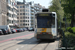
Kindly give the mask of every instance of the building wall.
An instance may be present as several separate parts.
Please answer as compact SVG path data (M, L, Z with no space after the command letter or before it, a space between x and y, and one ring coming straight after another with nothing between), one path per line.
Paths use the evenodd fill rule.
M17 2L18 3L17 6L18 6L18 12L17 12L18 15L17 15L17 18L18 18L18 23L20 27L28 27L28 28L33 27L34 28L35 25L34 25L34 20L35 20L35 13L40 12L42 11L42 6L38 4L35 4L31 2L28 2L25 4L23 2ZM24 10L23 12L20 11L20 10ZM23 15L23 13L26 13ZM22 6L21 8L20 6ZM23 6L25 6L23 7ZM20 14L20 13L22 13ZM30 3L31 3L31 4ZM21 15L22 14L22 15ZM24 17L24 18L23 18Z
M16 0L7 0L7 11L8 9L7 13L8 19L7 21L8 25L12 26L16 24L17 24L17 4Z
M7 9L6 4L6 0L0 0L0 25L7 25Z
M24 27L23 24L25 23L23 21L25 18L24 12L25 14L23 6L25 5L23 4L19 5L18 6L18 13L17 11L18 16L17 14L18 22L19 26Z

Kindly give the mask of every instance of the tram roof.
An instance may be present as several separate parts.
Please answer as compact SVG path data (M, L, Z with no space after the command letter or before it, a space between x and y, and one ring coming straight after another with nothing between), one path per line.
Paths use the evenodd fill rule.
M56 12L39 12L35 14L44 13L51 13L56 14Z

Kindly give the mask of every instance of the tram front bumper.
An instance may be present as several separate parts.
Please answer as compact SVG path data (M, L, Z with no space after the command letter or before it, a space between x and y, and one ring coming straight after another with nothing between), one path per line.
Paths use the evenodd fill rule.
M49 34L37 34L37 39L55 39L55 37L53 35Z

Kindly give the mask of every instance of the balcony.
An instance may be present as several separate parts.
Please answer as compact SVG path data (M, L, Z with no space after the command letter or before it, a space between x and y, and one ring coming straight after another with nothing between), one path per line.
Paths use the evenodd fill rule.
M32 13L34 10L35 9L31 9Z
M34 15L31 15L31 17L34 17Z
M13 12L9 10L8 9L8 13L13 14Z
M31 8L34 8L34 6L31 6Z
M14 12L15 15L18 15L16 14L18 13Z
M31 12L32 15L34 15L34 12Z
M34 15L34 12L30 12L33 13Z
M13 20L13 18L12 17L8 17L9 20Z
M18 10L16 6L12 6L17 10Z
M12 8L14 7L10 4L6 4L10 7Z
M17 18L13 17L15 18L12 19L17 21Z
M14 24L10 23L7 25L14 26L12 25Z

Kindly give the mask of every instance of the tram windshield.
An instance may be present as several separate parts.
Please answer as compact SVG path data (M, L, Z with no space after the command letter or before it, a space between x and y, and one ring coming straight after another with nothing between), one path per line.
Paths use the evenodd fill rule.
M43 16L43 17L37 17L37 26L38 28L50 28L52 24L53 23L53 25L55 24L55 19L53 18L53 20L52 20L52 18L50 18L50 16L49 17ZM52 22L53 21L53 22Z

